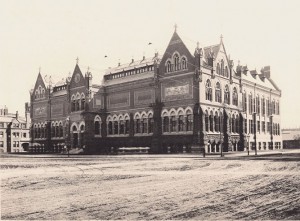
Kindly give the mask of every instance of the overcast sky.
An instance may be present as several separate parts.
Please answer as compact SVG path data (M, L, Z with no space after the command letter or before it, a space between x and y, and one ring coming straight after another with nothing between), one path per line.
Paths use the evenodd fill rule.
M60 1L56 0L30 0L24 1L0 0L0 77L0 106L7 105L10 112L18 111L24 115L24 103L29 101L29 90L33 88L40 66L42 75L51 75L55 82L67 77L69 72L73 72L78 55L80 69L85 73L89 65L94 78L100 81L106 68L116 66L118 62L127 63L133 59L141 59L143 55L147 57L153 56L156 50L162 55L174 31L174 23L178 26L177 32L186 44L192 45L199 41L201 47L219 43L221 33L227 52L236 64L248 65L249 69L260 69L267 65L271 65L271 77L282 90L281 109L282 128L300 126L300 104L299 100L300 64L300 0L287 0L253 1L230 0L222 1L211 0L179 1L171 0L159 1L125 0L121 1L71 0Z

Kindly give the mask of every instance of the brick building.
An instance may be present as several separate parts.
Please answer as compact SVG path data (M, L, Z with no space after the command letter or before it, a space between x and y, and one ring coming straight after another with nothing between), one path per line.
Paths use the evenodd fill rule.
M263 67L259 73L239 64L235 67L226 52L222 38L218 44L202 48L197 43L194 50L190 51L175 30L166 50L161 57L156 53L152 58L145 58L125 64L120 64L116 67L108 69L101 84L93 84L91 72L82 73L77 62L72 76L52 87L46 86L40 72L31 95L32 143L39 143L38 151L59 151L66 145L72 147L84 147L86 151L95 152L109 152L121 147L149 147L152 153L181 152L188 152L198 148L205 148L206 152L235 151L243 151L247 148L261 150L267 149L282 148L280 130L280 103L281 91L272 80L270 74L270 67Z

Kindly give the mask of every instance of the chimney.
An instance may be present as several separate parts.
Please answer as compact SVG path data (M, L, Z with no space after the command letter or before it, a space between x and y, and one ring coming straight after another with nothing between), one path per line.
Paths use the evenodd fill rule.
M134 60L133 57L131 63L134 63Z
M18 119L19 113L18 115L18 111L16 111L16 119Z

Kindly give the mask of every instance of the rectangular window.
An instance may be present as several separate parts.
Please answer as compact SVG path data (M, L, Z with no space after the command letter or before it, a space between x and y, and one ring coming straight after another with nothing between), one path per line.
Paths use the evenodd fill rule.
M26 138L26 133L23 133L23 137Z
M262 121L262 132L265 132L265 121Z
M3 141L0 141L0 147L4 147L4 145Z
M250 129L251 127L250 132L252 135L254 133L254 129L253 120L250 120L250 124L249 122L250 126Z
M248 127L247 122L247 118L245 121L245 131L246 135L248 132L248 128L246 127Z
M3 137L4 133L3 131L0 131L0 137Z
M0 123L0 128L4 128L4 123Z
M257 121L257 132L261 133L260 132L260 121Z

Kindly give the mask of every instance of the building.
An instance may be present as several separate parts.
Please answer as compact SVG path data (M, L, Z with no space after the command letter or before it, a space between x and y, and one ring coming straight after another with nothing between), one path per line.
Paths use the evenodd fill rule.
M285 149L289 149L300 148L300 128L294 128L290 129L282 129L282 133L283 147Z
M249 71L247 67L239 64L235 67L233 61L228 57L222 38L218 44L202 48L198 44L190 51L175 30L167 47L162 57L157 54L150 58L143 58L137 61L133 60L127 64L119 64L115 67L108 69L104 76L102 84L92 84L92 75L88 70L84 75L80 69L77 61L72 77L53 86L46 86L40 72L31 95L32 143L38 143L41 147L35 147L34 151L60 151L65 146L84 148L87 152L100 152L107 153L116 150L121 147L149 147L152 153L187 152L201 148L208 152L234 151L275 149L282 148L280 130L280 103L281 91L272 80L269 66L262 68L259 74L256 70Z
M27 102L25 105L25 117L19 116L18 111L14 114L8 112L8 108L5 106L4 108L0 108L0 152L22 152L28 150L30 139L30 127L29 106Z

